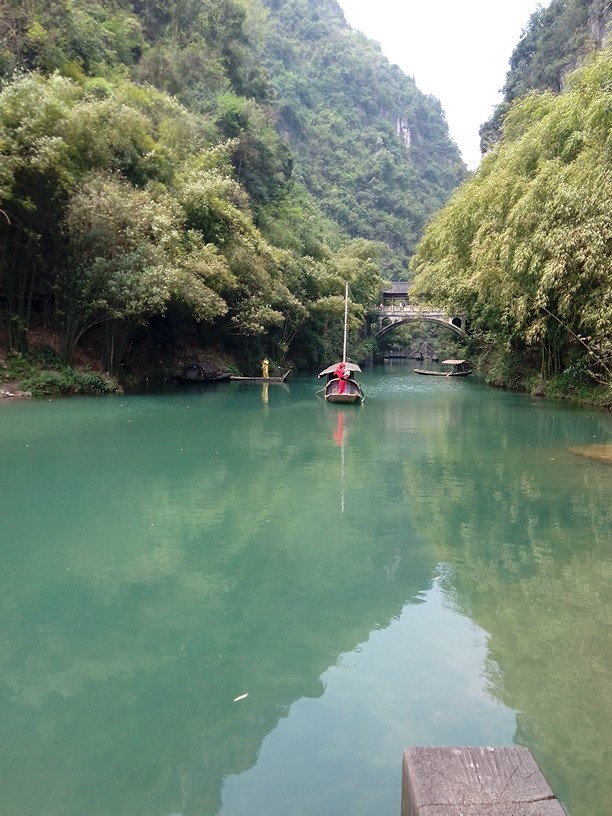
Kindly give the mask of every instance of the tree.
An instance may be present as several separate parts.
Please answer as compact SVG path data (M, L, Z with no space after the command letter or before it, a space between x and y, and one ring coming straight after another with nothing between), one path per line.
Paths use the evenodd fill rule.
M94 174L71 199L66 213L65 226L69 252L57 285L58 320L62 330L63 352L66 362L70 362L77 342L84 332L96 325L106 323L108 328L105 361L110 374L116 374L132 328L150 315L163 312L171 296L177 276L173 255L180 241L178 208L170 198L135 189L119 177L106 174Z
M565 76L579 65L589 53L603 46L611 18L610 0L553 0L546 8L538 8L531 16L527 26L511 55L510 66L503 89L503 100L495 109L491 118L480 127L482 153L488 152L501 138L503 122L513 101L526 96L529 92L550 90L558 94L564 86Z
M74 180L61 131L71 109L82 92L72 83L58 75L48 80L33 74L24 76L0 90L0 165L2 169L2 206L7 218L0 219L0 241L4 247L0 259L0 284L4 297L8 347L23 351L27 346L27 334L35 297L39 302L49 296L47 288L53 275L53 267L58 238L58 225L64 203Z

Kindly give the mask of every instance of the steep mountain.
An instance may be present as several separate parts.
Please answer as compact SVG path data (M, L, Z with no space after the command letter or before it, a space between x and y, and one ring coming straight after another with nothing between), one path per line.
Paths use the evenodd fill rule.
M295 162L295 175L317 199L326 213L341 225L348 234L385 242L393 251L395 258L393 272L401 273L402 259L412 254L427 219L440 208L465 176L465 167L455 144L451 141L439 101L420 92L415 83L382 55L379 46L348 26L336 0L260 0L267 10L266 31L256 44L276 92L280 131L290 144Z
M451 141L439 101L419 91L413 80L387 61L376 44L348 26L337 0L192 0L178 4L148 0L101 0L94 4L80 0L33 1L25 6L9 0L0 0L0 73L7 77L15 70L57 71L73 78L115 75L125 67L135 82L148 83L176 97L190 109L209 116L223 137L243 139L234 163L240 179L251 196L256 220L262 207L282 198L288 177L305 186L329 219L338 225L341 234L384 242L392 251L391 273L402 274L426 222L466 175L457 146ZM290 151L271 134L275 122Z

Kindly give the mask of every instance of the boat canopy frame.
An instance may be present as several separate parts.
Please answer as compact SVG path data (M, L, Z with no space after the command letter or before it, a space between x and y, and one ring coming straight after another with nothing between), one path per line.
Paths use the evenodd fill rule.
M319 378L328 375L333 374L340 363L335 363L327 368L320 372L318 376ZM351 372L361 372L361 368L357 364L349 362L345 362L345 369Z

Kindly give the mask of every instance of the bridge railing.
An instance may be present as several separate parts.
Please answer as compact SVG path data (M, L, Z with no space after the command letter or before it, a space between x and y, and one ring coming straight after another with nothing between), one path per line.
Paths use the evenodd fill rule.
M379 334L386 332L396 323L401 323L408 319L417 319L430 320L447 325L458 334L465 335L465 319L463 315L450 314L445 309L432 307L424 308L413 304L401 303L392 305L382 304L370 311L370 317L377 317L379 324ZM383 327L382 323L386 317L390 325Z
M373 310L374 313L381 314L404 314L430 316L445 316L446 314L445 310L435 308L425 309L412 304L399 304L397 305L380 305Z

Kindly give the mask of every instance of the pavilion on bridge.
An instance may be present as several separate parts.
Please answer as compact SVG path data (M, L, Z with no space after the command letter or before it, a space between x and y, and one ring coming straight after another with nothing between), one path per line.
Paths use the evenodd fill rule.
M391 281L391 287L382 292L382 299L381 306L402 307L410 301L408 296L410 284L408 281Z

